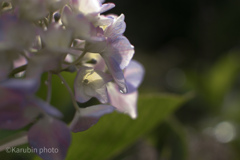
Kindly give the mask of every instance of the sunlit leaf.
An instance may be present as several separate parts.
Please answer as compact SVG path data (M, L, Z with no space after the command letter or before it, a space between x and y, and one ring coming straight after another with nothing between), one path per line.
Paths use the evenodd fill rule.
M158 125L161 121L175 110L175 109L188 99L184 95L183 97L170 95L160 95L150 95L140 96L138 104L139 110L139 115L137 119L133 120L126 115L117 113L113 113L105 116L101 118L97 124L88 130L83 132L77 133L72 135L73 137L72 144L70 148L68 153L67 160L78 159L85 159L89 160L94 159L106 159L111 157L120 152L126 147L151 130Z

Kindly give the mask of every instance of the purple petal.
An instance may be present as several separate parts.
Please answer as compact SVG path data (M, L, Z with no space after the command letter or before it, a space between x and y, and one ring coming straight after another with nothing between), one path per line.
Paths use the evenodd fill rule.
M28 93L28 94L35 93L37 90L39 86L40 82L39 80L35 79L8 79L8 80L1 83L0 84L3 87L7 88L21 92L25 94Z
M23 103L24 99L24 94L21 94L17 91L16 91L6 88L0 86L0 108L5 106L12 102L16 101L18 103Z
M37 152L38 155L45 160L64 160L66 156L68 148L69 148L71 140L71 134L69 129L65 123L49 117L49 118L45 117L44 119L39 120L36 124L32 126L28 132L28 138L29 144L32 148L36 148Z
M73 5L78 5L79 1L77 0L70 0L70 4Z
M71 123L70 127L73 132L79 132L84 131L91 127L95 124L97 123L101 116L102 116L106 114L110 113L114 111L114 109L112 106L106 105L94 105L96 106L91 106L80 110L80 113L76 112L75 116L72 122Z
M33 121L38 115L40 111L32 107L32 104L27 101L23 94L15 91L4 89L0 89L0 102L1 100L0 109L0 128L3 129L13 129L11 130L19 129L27 125Z
M11 61L6 60L6 56L5 55L1 53L0 58L0 82L3 80L7 79L8 76L12 68L12 64L13 65Z
M56 54L52 53L54 52L48 52L50 51L44 49L40 51L39 54L37 54L31 57L31 58L29 61L26 71L26 78L32 79L36 79L40 80L41 74L44 72L50 71L55 72L60 70L61 69L61 65L62 59L67 55L63 54L60 54L59 52Z
M92 97L86 94L85 91L86 90L84 86L80 87L76 87L76 89L74 86L75 90L75 97L78 102L83 103L84 103L90 100Z
M130 93L134 91L138 88L142 81L144 76L145 71L143 66L138 62L134 60L132 60L129 64L124 71L124 74L128 90L128 93Z
M113 40L109 39L108 44L109 42L109 44L105 52L102 53L102 55L106 56L110 56L114 58L115 60L119 65L121 69L124 69L128 65L134 54L134 48L130 43L127 38L123 36L120 36Z
M105 0L99 0L99 1L101 4L105 2Z
M32 45L32 41L33 41L36 35L35 28L29 23L24 22L26 21L21 21L18 17L8 12L6 12L2 14L0 18L0 42L1 40L0 50L8 50L19 49L24 50L22 49L28 48Z
M6 129L15 130L20 129L32 122L33 122L35 118L39 115L33 112L32 112L31 108L30 108L26 106L22 106L15 103L12 103L7 106L3 108L0 109L0 128L2 129ZM26 115L27 114L29 115Z
M103 4L101 7L100 13L102 13L107 11L115 7L115 4L111 3L105 3L107 4Z
M45 113L46 113L52 116L59 117L59 118L63 117L62 113L54 107L52 106L48 103L38 98L32 98L32 103L33 103L35 107L37 107L42 111Z
M114 111L114 108L112 106L108 105L93 105L95 106L91 106L86 108L81 108L80 115L83 116L96 117L100 117L104 115L105 114L106 114L110 113Z
M137 116L137 102L138 92L136 91L131 93L123 94L119 92L116 85L112 83L111 82L108 86L108 90L109 94L110 102L113 106L117 108L117 110L121 112L126 113L131 116L131 118L135 119Z
M127 93L127 88L126 86L124 77L123 72L119 65L116 61L115 58L109 57L104 57L106 65L107 65L110 72L113 77L113 78L119 87L119 91L120 89L123 93Z
M113 23L113 24L106 28L105 32L105 36L110 38L114 39L117 37L115 36L119 36L122 35L125 31L126 27L126 23L124 22L124 18L125 18L123 14L121 14Z
M24 127L30 123L34 121L34 120L37 116L39 112L33 111L32 108L31 108L27 106L22 106L15 104L11 104L13 105L7 106L4 108L0 109L0 128L2 129L6 129L15 130L20 129Z

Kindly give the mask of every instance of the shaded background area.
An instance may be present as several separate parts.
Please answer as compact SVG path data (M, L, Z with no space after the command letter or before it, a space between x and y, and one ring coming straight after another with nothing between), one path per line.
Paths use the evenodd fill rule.
M134 58L141 62L146 67L146 76L139 93L152 92L164 92L182 94L194 91L195 97L179 109L174 116L166 120L157 130L153 132L157 138L154 142L149 143L142 139L115 159L171 159L220 160L239 159L240 139L239 140L240 104L240 82L239 61L240 52L239 48L240 36L240 1L236 0L197 0L193 1L189 0L155 0L151 1L133 0L129 1L123 0L114 0L106 2L113 2L117 6L110 12L118 14L124 13L126 17L127 29L125 34L135 47L136 51ZM186 150L182 149L176 137L182 138L186 145Z

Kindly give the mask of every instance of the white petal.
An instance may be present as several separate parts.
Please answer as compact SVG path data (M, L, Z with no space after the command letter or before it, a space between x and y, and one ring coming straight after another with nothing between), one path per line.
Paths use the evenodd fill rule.
M88 69L89 71L89 68L85 67L81 67L81 69L80 67L77 75L75 79L74 85L75 97L78 102L83 103L87 101L92 97L86 94L86 89L83 83L83 78L87 72Z
M109 99L107 89L105 84L104 87L97 89L96 92L95 97L102 103L108 103L109 101Z
M63 24L67 26L73 30L75 38L76 38L89 41L99 41L103 39L103 37L98 37L97 34L97 28L95 28L91 22L87 19L87 17L82 14L80 14L76 15L72 13L71 9L67 6L65 6L63 10L62 16L62 20Z
M132 118L134 119L137 118L137 103L138 91L127 94L123 94L119 92L116 85L112 83L111 82L108 86L108 90L110 101L110 102L113 106L117 108L117 110L121 112L126 113Z
M64 30L61 28L53 24L48 28L48 30L44 32L42 32L41 37L43 41L47 48L51 49L52 50L61 51L61 49L66 49L70 47L70 44L72 40L72 34L70 30Z
M93 68L83 67L81 67L78 72L78 74L76 77L74 85L76 99L80 102L84 102L92 97L94 97L98 98L100 102L104 103L108 102L108 100L106 88L105 84L108 82L112 79L111 76L104 73L100 71L94 71Z
M89 14L95 13L99 13L101 9L101 3L97 0L72 0L73 7L77 8L80 13L81 11L81 13L86 15Z
M95 68L93 69L98 70L104 72L106 68L106 65L103 59L100 54L96 53L88 53L83 57L83 61L85 66Z

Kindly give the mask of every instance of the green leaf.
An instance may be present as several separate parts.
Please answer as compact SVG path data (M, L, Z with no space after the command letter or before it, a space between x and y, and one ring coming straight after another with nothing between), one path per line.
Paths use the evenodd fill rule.
M140 96L138 103L138 117L135 121L131 119L126 115L118 113L114 113L107 115L103 116L97 124L88 130L80 133L72 134L72 143L68 153L67 160L78 159L86 160L99 159L107 159L121 152L125 148L134 142L139 138L153 129L165 118L171 114L175 109L187 100L190 96L184 96L164 95L157 94L153 95L146 95Z
M187 159L187 149L186 138L186 134L183 127L178 121L178 120L173 117L172 117L162 122L162 123L159 127L154 130L153 131L149 138L154 145L158 150L159 155L162 159L177 160L183 160Z
M213 65L205 75L202 75L203 79L203 94L210 103L215 106L220 106L224 97L226 93L232 86L238 74L240 68L239 57L239 51L232 51L225 56L220 59L217 63Z

